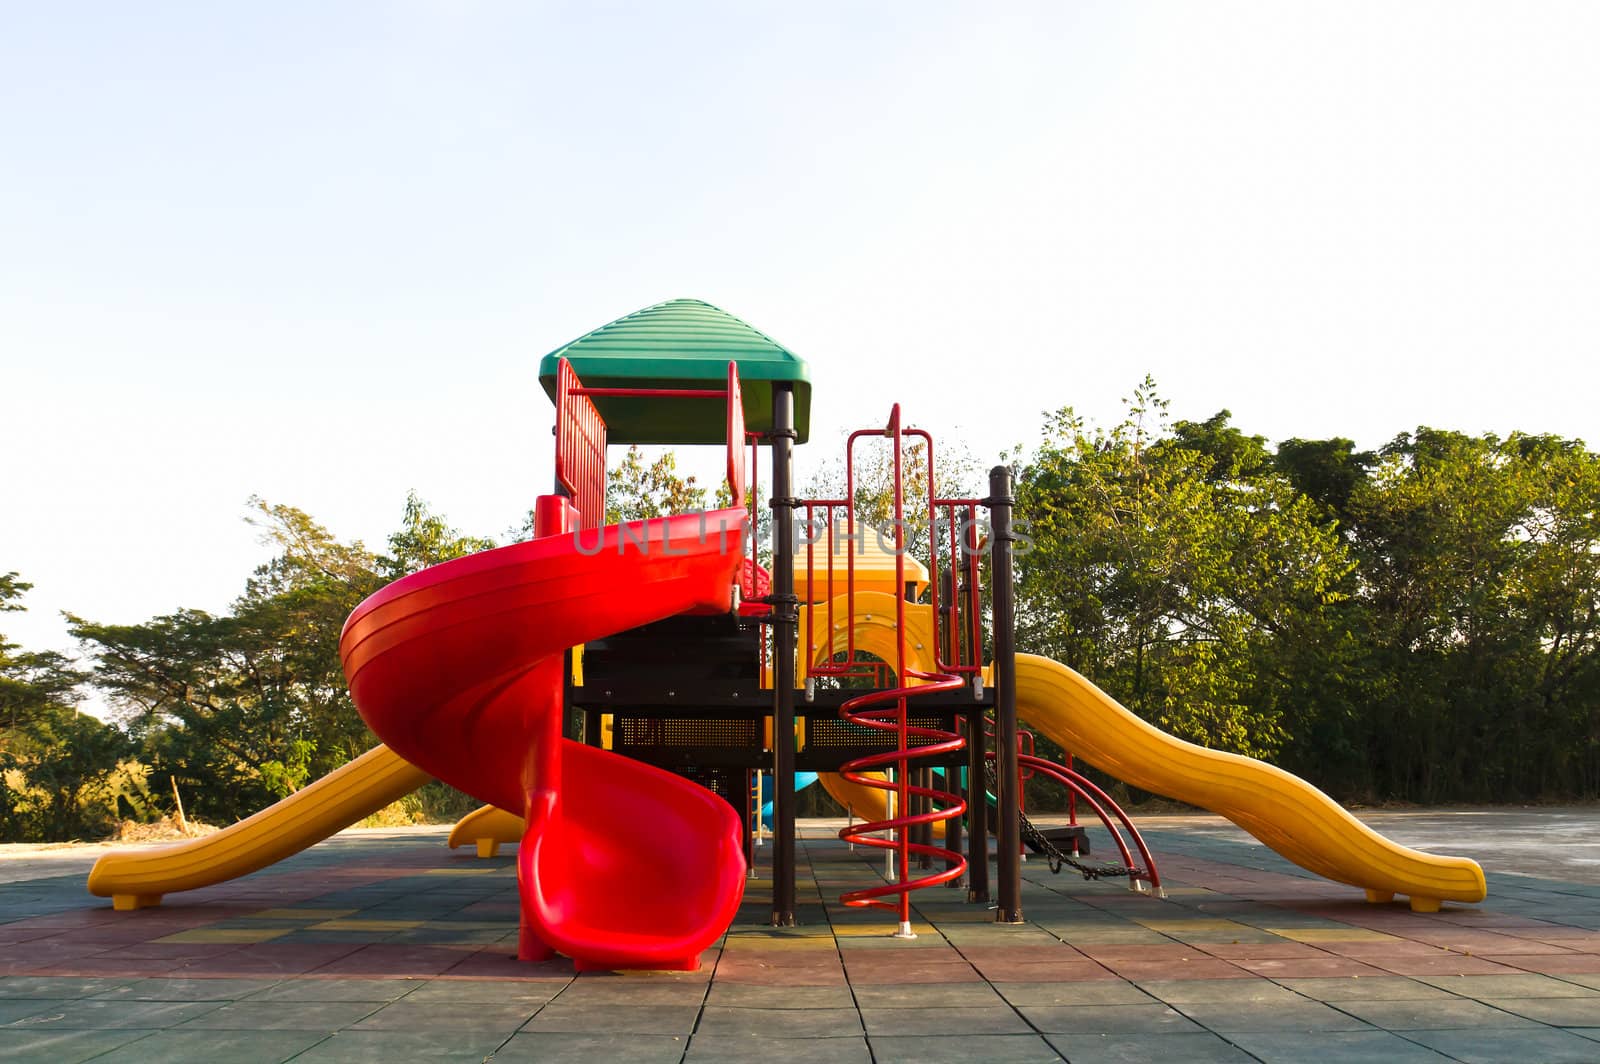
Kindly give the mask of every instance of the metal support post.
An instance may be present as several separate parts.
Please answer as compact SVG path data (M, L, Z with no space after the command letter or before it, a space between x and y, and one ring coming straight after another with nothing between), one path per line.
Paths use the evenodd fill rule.
M1010 469L1003 465L991 469L989 507L992 527L991 578L994 653L993 668L996 704L996 770L998 807L997 862L997 923L1022 923L1020 812L1016 680L1012 510L1014 502Z
M773 494L772 622L774 679L773 720L774 769L772 782L774 814L772 926L795 925L795 808L794 765L796 644L798 636L798 608L794 580L794 483L792 459L795 438L793 385L775 381L772 392L772 423L771 442Z

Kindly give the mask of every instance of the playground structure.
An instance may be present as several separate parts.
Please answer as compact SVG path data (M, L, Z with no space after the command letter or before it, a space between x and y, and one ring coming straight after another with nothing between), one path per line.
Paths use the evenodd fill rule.
M812 771L862 819L844 837L895 853L893 876L844 900L894 913L893 934L910 935L912 892L947 883L1008 922L1022 921L1020 851L1030 829L1021 813L1021 774L1032 770L1062 785L1109 827L1118 862L1078 867L1158 888L1159 874L1132 825L1106 795L1071 767L1030 756L1018 718L1087 762L1135 786L1220 812L1299 865L1385 902L1404 894L1418 912L1485 897L1484 875L1474 862L1408 850L1373 832L1308 783L1263 763L1194 746L1152 728L1067 667L1014 650L1010 472L995 468L985 498L939 496L933 435L903 423L897 404L884 423L849 435L841 498L796 498L792 450L809 436L810 382L805 362L736 318L696 300L675 300L628 315L546 356L539 377L556 405L555 491L535 503L535 538L410 574L373 595L349 617L340 647L355 704L384 745L265 811L215 835L154 851L107 854L92 870L88 888L126 910L256 870L314 843L436 777L489 804L452 831L451 845L472 844L483 854L517 840L523 958L569 955L580 968L690 968L727 927L742 899L762 810L751 794L754 772L770 774L773 926L795 923L795 774ZM718 445L726 450L727 508L615 525L605 523L606 448L612 443ZM880 531L856 512L856 448L886 444L892 471L888 521ZM770 454L770 505L753 506L761 448Z

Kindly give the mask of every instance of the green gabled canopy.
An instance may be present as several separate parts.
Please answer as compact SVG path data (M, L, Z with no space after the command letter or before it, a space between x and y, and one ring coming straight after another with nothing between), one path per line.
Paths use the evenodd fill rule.
M601 327L553 351L540 361L540 381L553 400L559 359L567 358L585 386L593 387L713 389L725 385L728 361L738 363L746 425L751 432L771 429L772 383L793 382L797 442L805 442L809 432L810 381L805 361L735 316L698 299L676 299L644 308ZM607 423L609 442L655 444L714 444L726 439L723 400L598 397L594 402Z

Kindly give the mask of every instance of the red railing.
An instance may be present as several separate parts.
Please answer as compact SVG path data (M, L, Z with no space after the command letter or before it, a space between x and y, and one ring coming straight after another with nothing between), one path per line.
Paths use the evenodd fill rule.
M617 387L584 387L566 358L559 361L557 374L556 475L580 513L579 529L588 530L604 524L606 477L606 426L592 399L597 398L721 398L726 400L726 470L732 507L745 507L748 495L744 447L747 441L741 389L736 362L729 361L724 389L660 389Z
M1018 755L1019 766L1034 770L1066 787L1071 795L1084 801L1105 826L1121 856L1132 886L1138 889L1141 882L1148 882L1153 891L1160 892L1160 877L1152 855L1137 829L1113 799L1099 786L1071 768L1032 755ZM1143 862L1143 869L1135 862L1127 844L1118 828L1118 824L1128 832ZM989 753L988 760L995 761L995 754Z
M556 477L571 499L579 514L577 530L587 531L605 525L606 467L607 432L605 423L569 362L564 358L559 361L557 375L555 454Z
M911 842L910 828L952 820L966 813L967 805L958 794L909 783L909 761L960 751L967 741L958 733L908 723L908 700L966 686L964 674L978 672L977 662L944 662L935 637L935 671L912 669L906 659L906 585L903 441L908 433L927 440L930 537L930 579L937 584L939 560L932 439L919 430L902 430L899 404L894 406L885 429L856 431L847 439L845 499L815 500L806 504L808 527L806 601L815 603L814 515L819 505L827 512L829 545L826 617L830 650L833 630L833 512L841 503L846 511L847 535L855 536L854 445L863 436L879 436L891 440L893 468L893 516L895 535L895 660L892 664L899 686L851 698L841 706L841 717L854 725L894 734L895 749L855 759L840 767L841 776L857 784L894 793L895 803L891 816L841 829L840 839L861 845L897 851L896 881L844 893L840 899L845 905L884 908L898 913L900 935L911 935L909 892L951 881L966 873L966 863L961 854L930 843ZM852 546L846 553L847 646L843 663L818 665L814 662L812 611L808 611L806 640L809 677L862 675L856 660L853 625L856 551ZM910 872L911 855L945 860L947 866L941 871L913 879ZM912 813L911 798L927 801L927 809ZM893 780L866 774L893 767ZM955 640L957 658L962 658L961 640ZM970 641L974 657L979 643ZM970 588L976 603L976 581Z

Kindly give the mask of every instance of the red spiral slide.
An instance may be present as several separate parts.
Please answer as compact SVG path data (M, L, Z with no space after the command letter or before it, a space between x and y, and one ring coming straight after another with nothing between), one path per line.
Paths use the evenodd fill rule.
M526 960L566 953L581 970L624 968L689 969L729 925L744 893L745 872L738 815L724 799L671 773L562 738L562 656L566 648L680 613L728 610L742 557L742 508L571 532L568 513L551 522L557 534L459 559L407 576L374 594L351 613L339 646L353 698L366 723L402 758L488 804L523 812L528 827L518 854L522 918L520 955ZM541 500L541 518L555 511L548 500Z

